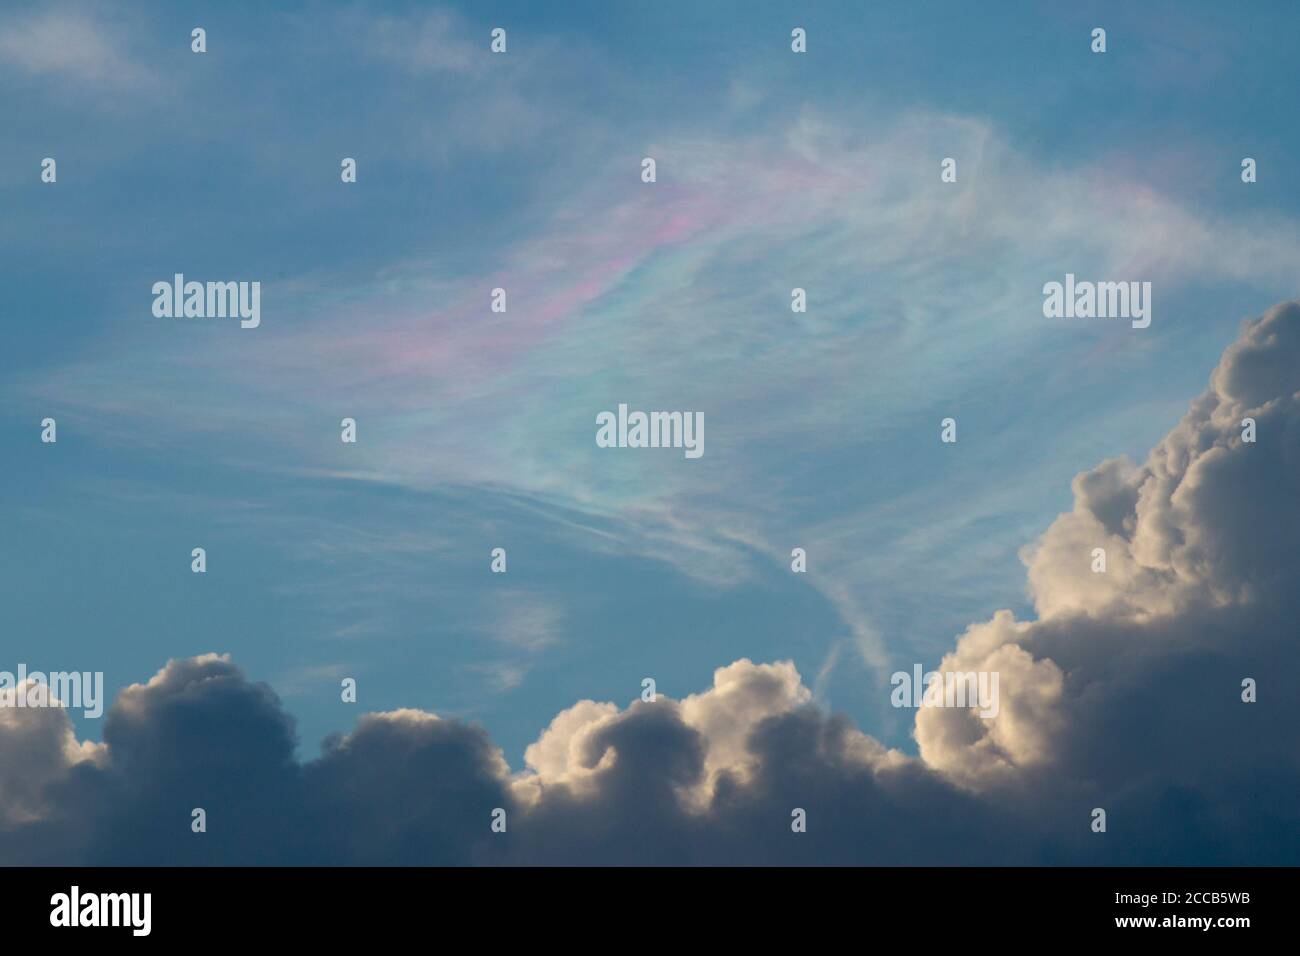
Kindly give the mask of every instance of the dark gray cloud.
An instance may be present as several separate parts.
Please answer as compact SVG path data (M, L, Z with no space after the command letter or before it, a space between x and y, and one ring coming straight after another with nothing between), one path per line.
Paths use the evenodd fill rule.
M915 722L920 758L888 749L843 718L820 711L792 665L737 662L715 672L712 688L686 698L617 706L584 700L558 715L528 751L526 769L513 773L482 728L412 710L366 715L311 763L296 762L293 724L273 692L218 655L169 662L150 682L124 690L107 713L103 744L79 744L63 711L0 709L0 860L7 863L338 863L342 864L673 863L1106 863L1203 864L1300 862L1300 733L1300 656L1295 643L1300 584L1300 304L1286 302L1247 326L1213 373L1210 387L1140 466L1113 460L1075 479L1075 502L1025 554L1037 618L1020 622L1005 610L961 634L942 669L995 671L1001 676L999 713L987 721L964 709L921 709ZM190 832L193 807L207 810L208 833ZM1107 833L1090 832L1092 808L1107 809ZM1258 681L1258 703L1241 702L1241 680ZM1090 570L1095 547L1107 549L1107 573ZM1258 441L1241 441L1242 418L1255 419ZM490 831L495 807L507 811L505 834ZM807 813L807 833L790 831L795 807Z

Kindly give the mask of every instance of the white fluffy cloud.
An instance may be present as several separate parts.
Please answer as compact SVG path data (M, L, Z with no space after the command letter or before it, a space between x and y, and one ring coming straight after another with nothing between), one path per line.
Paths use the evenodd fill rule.
M1001 671L1003 707L997 718L982 722L966 711L924 710L918 716L915 734L927 764L969 786L1004 779L1007 771L1049 763L1060 756L1059 735L1090 721L1086 711L1097 695L1096 683L1117 660L1136 662L1214 650L1222 636L1204 625L1209 615L1271 607L1296 595L1300 533L1300 456L1295 439L1300 428L1300 303L1280 304L1246 327L1215 368L1210 385L1140 467L1112 459L1074 479L1074 510L1060 516L1025 554L1038 621L1018 623L1008 611L968 630L941 664L944 671ZM1093 549L1105 549L1106 572L1093 572ZM1256 442L1243 442L1243 421L1255 421Z
M18 687L0 690L0 826L13 826L40 820L49 812L44 796L47 787L63 778L73 766L84 761L94 761L104 753L104 748L92 742L77 741L71 720L63 708L50 706L18 708L16 704L19 693L27 700L48 699L39 695L43 687L29 680Z

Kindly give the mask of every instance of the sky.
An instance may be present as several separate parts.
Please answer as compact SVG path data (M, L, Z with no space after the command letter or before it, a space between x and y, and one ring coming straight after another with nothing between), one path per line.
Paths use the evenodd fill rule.
M670 848L736 785L747 808L785 791L764 759L842 735L824 773L845 801L869 765L872 793L917 788L994 830L1030 815L1050 834L1058 818L1026 809L1040 767L1095 758L1083 741L1090 720L1131 742L1143 729L1060 701L1098 698L1219 659L1223 645L1168 634L1221 613L1256 621L1261 656L1279 640L1296 504L1295 415L1286 358L1291 329L1300 247L1293 4L655 4L41 4L0 13L0 330L0 669L100 671L118 713L51 728L51 794L72 774L119 775L145 712L167 721L171 688L223 682L273 729L275 773L329 779L372 735L433 733L472 754L484 796L540 820L619 792L618 769L574 757L576 741L654 731L706 740L696 769L661 808ZM892 707L890 674L991 655L1023 679L981 746L935 713ZM597 447L594 417L619 406L701 412L706 453ZM154 316L152 286L179 273L195 280L261 282L261 324ZM1066 277L1152 283L1152 323L1044 317L1043 285ZM1233 548L1216 500L1189 506L1203 487L1271 503L1277 547ZM1279 422L1249 474L1217 466L1229 410ZM1094 630L1153 648L1120 677L1078 648ZM1194 849L1131 844L1130 861L1239 859L1244 843ZM23 826L68 810L56 797L0 787ZM1105 585L1066 572L1104 534L1118 536ZM1257 353L1282 366L1266 395L1232 383ZM731 693L753 703L750 744L713 711ZM88 840L67 852L114 863L149 849ZM1287 779L1270 746L1298 752L1280 724L1250 752ZM733 836L696 861L751 861L739 823ZM1036 861L1078 860L1087 851L1043 837ZM291 847L279 859L335 860L360 850ZM341 832L377 805L320 808ZM169 790L118 789L128 817ZM668 706L642 721L642 680L650 677ZM1165 807L1160 768L1136 805ZM1164 486L1205 456L1212 477ZM561 851L537 845L511 859L552 863ZM507 550L508 572L491 573L492 549ZM806 549L807 573L791 572L791 549ZM57 420L57 443L40 441L44 418ZM793 28L807 30L807 53L791 51ZM57 182L41 182L43 158L57 160ZM807 290L807 312L791 312L793 288ZM1242 182L1242 158L1256 159L1258 181ZM495 27L507 30L506 53L489 49ZM1107 51L1091 52L1093 28L1107 30ZM474 847L454 862L497 860Z

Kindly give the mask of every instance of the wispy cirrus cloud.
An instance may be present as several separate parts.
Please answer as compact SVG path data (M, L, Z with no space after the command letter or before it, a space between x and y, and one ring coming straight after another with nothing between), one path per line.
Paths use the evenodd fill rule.
M86 5L64 4L36 10L10 13L0 25L0 67L7 67L29 77L73 86L83 93L106 89L122 91L158 86L158 78L148 59L132 49L132 33L125 25L101 14L102 9Z
M1161 295L1195 280L1281 285L1300 251L1300 235L1284 223L1206 219L1168 197L1099 169L1043 170L1032 166L982 120L913 114L858 134L810 113L780 129L727 140L698 132L663 138L645 149L659 160L660 182L639 183L634 155L619 158L554 199L532 233L515 238L495 268L472 276L445 274L432 259L409 258L388 268L345 305L267 291L267 320L256 335L210 335L198 353L178 320L140 331L124 353L85 360L22 385L29 394L59 398L74 415L151 423L149 432L183 444L198 434L215 449L247 449L247 433L275 436L259 467L359 476L414 489L468 487L515 496L604 529L590 546L630 548L671 562L703 580L735 580L755 556L782 563L796 544L815 554L816 585L840 608L851 638L870 662L883 663L882 637L860 595L864 582L881 581L873 554L920 559L943 548L944 530L928 525L929 545L888 515L926 506L927 485L802 495L828 469L870 469L871 448L895 449L938 425L927 410L961 405L1017 367L1032 370L1059 350L1062 336L1099 332L1054 326L1041 315L1041 284L1066 272L1150 277ZM647 454L602 454L591 439L595 414L620 402L704 411L709 427L709 453L696 463ZM947 519L954 535L993 520L1017 490L982 488ZM354 447L324 440L343 414L358 418L363 439ZM960 155L958 185L939 184L937 158ZM990 432L975 453L992 460L1011 452ZM790 312L790 288L808 289L808 313ZM491 314L488 294L506 287L510 311ZM1130 335L1128 361L1149 342Z

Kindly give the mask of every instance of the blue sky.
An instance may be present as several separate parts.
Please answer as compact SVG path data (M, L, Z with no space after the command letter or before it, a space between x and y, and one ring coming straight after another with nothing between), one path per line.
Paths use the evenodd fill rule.
M0 166L4 349L0 351L0 446L3 450L3 667L103 670L110 690L148 678L167 658L228 651L296 716L305 755L356 719L337 691L342 676L357 677L364 710L415 707L483 723L513 766L553 715L581 698L628 703L652 675L663 694L685 696L734 659L792 660L818 698L888 744L908 749L911 714L888 707L888 673L937 663L966 625L1004 607L1029 614L1020 549L1070 506L1069 479L1107 456L1140 457L1181 415L1243 319L1292 294L1299 247L1292 5L829 4L515 4L350 6L229 4L7 9L0 24ZM703 459L596 449L594 415L619 404L704 411L708 446ZM1044 319L1041 286L1066 274L1154 282L1152 327ZM178 271L197 279L262 281L262 327L153 318L151 284ZM938 443L940 418L958 419L958 445ZM489 574L491 548L508 548L509 573ZM508 29L508 54L488 53L489 30ZM790 574L789 550L808 549L809 574ZM342 417L358 419L359 444L338 442ZM43 417L59 420L58 445L38 441ZM808 314L788 310L793 286L808 288ZM939 161L957 158L959 182L940 184ZM1259 161L1259 183L1240 182L1241 157ZM808 54L790 53L792 27L808 29ZM1088 51L1093 26L1108 29L1108 53ZM641 157L658 159L658 183L640 182ZM339 182L343 156L358 159L358 183ZM58 159L58 184L39 182L44 156ZM488 310L494 286L509 290L505 316ZM189 573L194 546L208 549L208 573ZM193 26L207 29L208 53L189 52Z

